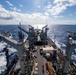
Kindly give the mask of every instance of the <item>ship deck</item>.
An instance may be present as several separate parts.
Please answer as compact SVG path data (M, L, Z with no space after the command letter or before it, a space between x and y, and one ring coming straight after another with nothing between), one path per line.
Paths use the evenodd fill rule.
M37 46L37 52L34 54L38 57L33 61L38 63L38 74L41 75L46 75L45 63L48 61L41 55L40 54L40 46ZM42 65L44 65L44 74L42 71Z
M54 50L56 50L57 47L56 46L54 42L49 38L47 39L48 43L47 45L35 45L34 47L36 51L35 53L34 51L34 55L37 57L34 59L34 63L38 63L38 75L47 75L46 67L45 64L48 60L42 55L44 54L40 54L40 49L43 48L43 50L46 50L47 53L47 48L49 50L48 53L50 50L51 54ZM27 49L28 47L28 40L26 40L24 45ZM44 64L44 73L43 71L43 67L42 67ZM35 75L33 73L30 75ZM43 51L43 52L44 52L45 51Z
M36 63L37 61L38 65L38 74L36 75L48 75L46 70L46 66L45 63L49 61L50 60L46 60L48 59L43 55L46 53L53 53L53 51L57 51L58 53L58 49L61 51L49 37L47 38L48 44L46 45L36 45L34 46L36 51L34 54L36 57L34 60L34 63ZM27 39L24 46L27 48L28 48L28 41ZM43 54L40 54L40 49L43 48ZM73 69L74 68L75 68L73 64L71 68L71 64L70 66L70 69L69 70ZM60 54L62 57L66 55L62 55L62 53L61 52ZM44 73L43 71L43 67L42 66L44 65ZM33 73L30 75L35 75ZM66 75L70 75L72 74L68 74ZM50 62L52 62L51 60ZM55 74L56 75L56 71ZM60 75L62 75L61 73ZM64 58L63 59L64 61ZM63 61L62 62L63 64ZM53 69L54 69L54 68L53 67ZM57 73L57 75L58 75L58 74Z
M62 69L64 65L63 65L66 55L65 57L62 51L62 50L59 49L52 40L48 37L47 38L47 44L42 44L46 41L42 42L44 40L41 40L39 33L37 36L38 39L36 41L34 40L31 41L35 41L34 45L33 43L34 47L33 50L31 45L30 47L29 39L27 38L25 42L16 42L11 40L7 40L9 39L4 37L5 36L0 35L2 38L5 38L3 39L11 45L14 45L14 47L19 49L19 50L18 50L20 55L19 58L21 58L19 62L19 59L14 69L15 71L18 70L19 72L19 74L16 75L20 75L20 68L22 67L23 75L30 75L30 73L25 73L27 72L31 72L31 70L28 68L32 68L30 67L31 63L31 62L28 61L33 61L32 70L32 72L31 75L50 75L48 74L47 73L46 65L44 65L48 62L52 63L53 69L55 69L57 70L54 70L55 74L54 75L57 73L59 73L57 75L61 75L62 75L62 70ZM76 74L75 70L73 69L75 69L73 65L74 64L70 65L69 66L69 70L70 74L68 75L76 75ZM61 57L56 56L56 54L60 56ZM30 36L30 40L32 39ZM24 50L21 51L22 48ZM20 65L20 61L22 64ZM38 74L34 74L34 72L36 73ZM32 51L35 50L35 52ZM20 66L22 65L24 65L24 66ZM71 69L72 72L70 72ZM20 47L21 49L18 48ZM34 58L33 56L34 54ZM61 70L59 70L60 68ZM74 71L75 73L73 73ZM13 42L15 43L12 43ZM68 71L67 72L68 74Z

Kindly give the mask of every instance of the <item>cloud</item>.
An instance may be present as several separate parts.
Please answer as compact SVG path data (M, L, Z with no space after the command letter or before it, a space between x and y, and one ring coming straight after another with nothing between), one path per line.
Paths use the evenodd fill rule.
M67 20L62 22L65 24L70 24L68 25L73 24L71 25L75 24L76 26L76 20Z
M61 18L65 16L59 16L61 15L57 16L59 15L55 15L54 18Z
M0 19L9 20L14 18L11 16L9 11L5 10L1 4L0 5Z
M10 6L13 6L13 4L8 1L4 1Z
M23 7L23 5L18 5L21 7Z
M32 14L22 13L18 12L17 8L14 9L14 11L9 11L5 9L1 4L0 6L0 24L18 24L20 22L23 24L38 25L45 25L46 24L46 20L47 18L47 22L49 25L54 24L65 24L63 23L68 24L75 24L76 22L76 20L65 20L67 21L63 20L62 22L62 20L58 20L58 18L63 17L65 16L59 15L53 15L54 18L51 17L53 16L50 17L48 12L40 13L30 13ZM50 8L54 7L52 6L48 7ZM56 18L57 18L57 19L56 20ZM8 20L8 21L7 22L7 20Z
M59 3L63 3L65 4L63 5L68 4L68 6L71 6L76 4L76 0L54 0L54 2L52 2L57 4Z
M47 0L31 0L33 4L34 7L39 6L40 7L44 7L44 6L47 2Z
M2 23L8 23L9 24L14 23L14 24L19 22L33 24L44 24L46 20L46 16L47 18L49 17L41 13L34 13L30 14L22 13L17 12L17 11L16 7L14 10L16 11L9 11L5 9L5 8L0 5L0 23L4 22ZM3 19L4 21L5 22L2 21ZM7 22L7 20L8 20L8 21Z
M0 14L5 12L6 14L8 11L4 9L2 5L0 3Z
M76 5L76 0L54 0L53 3L53 5L49 4L46 6L44 7L46 8L45 11L49 13L51 15L58 15L66 10L69 6L73 6Z
M51 3L48 3L48 5L44 7L44 10L48 9L46 10L48 10L52 8L52 7Z
M43 13L48 16L50 15L46 12Z
M17 7L10 7L11 10L19 12L22 10L15 8Z
M38 6L36 7L40 8L40 6Z
M0 3L0 7L4 7L1 5Z
M70 14L68 15L72 16L72 14Z
M7 20L12 20L14 18L9 16L5 17L1 17L0 15L0 19Z

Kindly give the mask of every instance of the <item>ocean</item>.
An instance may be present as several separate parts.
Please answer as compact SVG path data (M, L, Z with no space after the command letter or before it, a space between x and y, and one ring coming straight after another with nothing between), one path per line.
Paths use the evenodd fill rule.
M48 26L49 30L48 30L48 35L56 44L59 48L63 50L64 53L66 49L66 42L67 42L67 31L75 32L76 33L76 25L50 25ZM18 29L18 25L0 25L0 33L3 33L8 31L11 31L13 38L14 39L18 41L18 31L20 30ZM71 58L75 65L76 64L76 49L73 51L73 54ZM6 56L3 54L1 55L1 51L0 51L0 64L2 63L2 61L6 61L6 59L4 58ZM3 49L3 47L5 47L5 42L4 45L3 44L1 41L0 44L1 45L0 48L2 48L0 50L2 50ZM0 73L3 72L4 70L1 70L5 68L0 65ZM28 30L28 26L21 26L27 30ZM3 64L5 67L6 63ZM28 36L25 34L25 37ZM2 46L4 46L2 47ZM11 49L10 49L11 50ZM13 52L13 51L12 51Z

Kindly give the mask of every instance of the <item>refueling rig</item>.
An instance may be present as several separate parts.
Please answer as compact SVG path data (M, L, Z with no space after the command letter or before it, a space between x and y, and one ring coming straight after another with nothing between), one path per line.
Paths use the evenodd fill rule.
M9 38L8 37L3 35L4 34L0 34L0 39L2 40L13 47L18 50L18 56L19 60L18 60L15 66L12 71L12 73L15 68L15 70L17 69L16 66L19 66L19 64L17 64L18 63L20 63L20 69L19 73L16 75L76 75L76 67L73 63L72 61L71 63L71 57L72 53L76 47L76 33L68 32L67 42L65 54L62 53L62 52L51 39L47 36L47 32L48 30L47 25L42 28L42 30L38 29L33 29L35 28L29 25L29 31L24 30L26 29L21 28L21 24L18 28L20 29L19 33L18 31L19 41L14 40ZM46 48L47 50L47 45L51 51L50 51L52 55L51 54L49 58L45 58L44 55L45 54L41 55L39 54L40 48L41 47L43 48L41 49ZM50 74L50 71L48 71L49 73L46 72L47 69L45 67L45 63L49 62L48 61L52 63L52 67L53 67L55 73L54 74ZM35 62L35 59L37 63L38 61L38 74L34 74L33 71L33 66ZM37 52L37 59L36 59L32 56L33 54L33 50L36 50ZM44 69L45 73L44 74L41 72L41 68L42 64L44 65ZM26 40L24 42L24 36L23 32L27 34L28 36ZM8 59L8 51L7 54L7 65L9 64ZM54 51L56 55L57 53L57 56L53 55L53 53ZM5 75L9 75L8 74L11 75L11 74L9 74L9 70L8 73ZM50 47L54 48L53 49L52 51ZM52 58L53 57L55 58ZM54 60L55 59L57 60Z

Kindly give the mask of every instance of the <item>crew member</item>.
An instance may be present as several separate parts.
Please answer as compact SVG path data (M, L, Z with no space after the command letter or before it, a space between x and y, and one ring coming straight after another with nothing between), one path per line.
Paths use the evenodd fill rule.
M44 74L44 65L42 65L42 71Z

